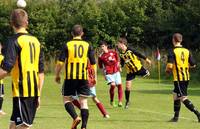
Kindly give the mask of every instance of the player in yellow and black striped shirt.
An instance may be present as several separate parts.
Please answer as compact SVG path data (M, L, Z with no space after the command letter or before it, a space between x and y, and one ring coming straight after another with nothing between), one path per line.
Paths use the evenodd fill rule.
M5 49L4 58L1 64L0 73L0 79L1 79L10 73L12 78L13 103L13 110L12 114L11 119L10 129L14 129L18 126L24 129L29 129L32 124L35 116L36 110L40 103L40 93L42 88L44 77L44 68L43 55L41 51L41 47L40 43L37 38L29 34L26 30L28 26L28 14L22 9L15 9L11 14L10 20L12 28L16 32L13 36L9 38L5 45Z
M128 108L129 103L129 99L131 87L131 82L135 77L137 75L145 77L150 75L149 71L143 67L140 60L138 59L140 58L144 59L147 63L151 64L151 62L148 58L136 51L128 47L128 44L126 39L124 38L119 38L118 43L117 45L120 50L121 48L120 58L121 66L123 67L125 65L127 73L126 80L126 84L125 97L126 99L125 108Z
M187 90L190 78L189 69L196 66L194 61L189 50L181 46L182 39L182 35L179 33L174 33L172 41L174 46L173 50L170 51L168 55L168 61L166 69L167 74L168 73L173 72L174 82L174 88L173 93L174 97L174 117L169 121L176 122L178 121L181 104L182 101L183 103L188 109L196 114L199 122L200 122L200 114L189 99L187 97Z
M88 62L88 58L89 58L91 65L94 66L95 64L94 52L90 44L82 39L83 34L83 29L81 25L75 25L72 30L73 39L65 44L62 50L60 55L59 60L56 66L56 76L55 78L56 82L60 83L60 72L63 65L65 65L65 78L63 86L63 97L66 110L71 116L74 120L71 129L75 129L78 123L79 125L80 121L80 118L76 113L73 105L71 101L72 101L72 96L74 96L78 95L80 99L81 109L82 127L80 128L84 129L86 128L89 112L87 102L87 97L91 94L89 93L90 91L88 85L87 66Z

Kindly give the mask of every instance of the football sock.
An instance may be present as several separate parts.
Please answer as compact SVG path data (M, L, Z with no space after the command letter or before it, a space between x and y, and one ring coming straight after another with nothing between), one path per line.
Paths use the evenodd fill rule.
M111 85L110 88L110 92L109 90L110 94L110 101L113 102L114 98L114 93L115 85Z
M104 116L107 114L107 113L102 103L100 102L96 104L98 108Z
M65 108L66 110L74 120L79 116L77 114L72 103L71 102L67 102L65 105Z
M183 101L184 105L192 112L193 112L197 115L199 115L199 112L198 111L194 106L190 100L187 99Z
M81 107L81 106L78 100L74 99L72 102L76 107L80 109Z
M129 102L130 90L125 90L125 94L126 102Z
M87 109L81 109L82 125L81 128L86 128L89 115L89 110Z
M174 100L174 117L179 117L180 107L181 109L181 104L180 100Z
M122 85L120 85L122 84L118 85L118 98L119 102L122 102L123 92Z
M1 112L3 101L3 97L0 97L0 110Z

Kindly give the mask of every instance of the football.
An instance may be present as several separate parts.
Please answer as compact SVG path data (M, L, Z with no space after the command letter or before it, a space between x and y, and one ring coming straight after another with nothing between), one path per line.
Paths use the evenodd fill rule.
M21 8L25 8L26 6L26 1L24 0L18 0L17 3L17 7Z

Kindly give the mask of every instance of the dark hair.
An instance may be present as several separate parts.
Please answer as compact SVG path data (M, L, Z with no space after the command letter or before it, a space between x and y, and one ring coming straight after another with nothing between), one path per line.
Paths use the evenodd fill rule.
M179 33L175 33L173 36L174 41L177 42L182 42L182 35Z
M10 16L10 21L11 25L17 28L23 27L27 27L28 25L28 15L26 11L22 9L17 9L13 10Z
M108 46L108 43L106 41L102 40L102 42L101 40L99 44L100 46L103 45Z
M118 42L119 42L127 46L128 45L127 40L126 38L122 37L121 36L118 40Z
M83 34L83 29L81 25L74 25L72 29L72 32L73 36L81 36L82 32Z

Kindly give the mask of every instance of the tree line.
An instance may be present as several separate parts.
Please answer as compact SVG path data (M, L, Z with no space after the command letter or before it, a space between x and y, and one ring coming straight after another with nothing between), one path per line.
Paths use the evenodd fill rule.
M116 43L116 39L121 36L127 37L129 43L133 46L141 48L146 48L154 50L157 48L164 49L171 47L171 37L173 33L178 32L182 33L184 37L184 46L194 51L198 51L200 48L200 1L196 0L27 0L27 6L25 9L29 15L29 32L32 34L37 36L41 42L46 55L54 55L62 46L67 40L71 39L71 29L74 24L80 24L84 26L85 39L92 43L94 47L97 47L100 40L105 40L113 45ZM16 1L10 0L1 0L0 5L0 42L5 42L7 37L13 33L11 30L9 23L9 16L11 12L16 6Z

